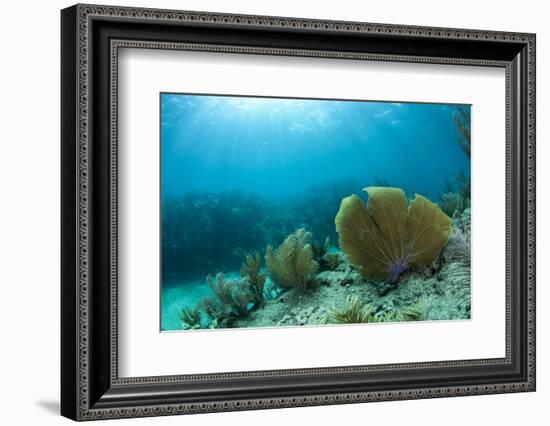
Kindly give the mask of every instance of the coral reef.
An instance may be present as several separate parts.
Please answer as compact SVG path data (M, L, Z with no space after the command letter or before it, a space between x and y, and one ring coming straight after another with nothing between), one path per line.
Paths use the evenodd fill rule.
M434 261L447 242L452 232L452 221L438 206L419 194L409 204L403 190L396 188L369 187L364 189L368 194L367 206L356 194L343 199L335 221L341 248L346 253L351 264L355 266L364 277L396 283L405 272L420 270Z
M316 111L307 126L294 126L285 112L283 126L263 123L256 107L245 112L259 114L249 123L254 126L243 133L240 106L238 123L224 112L223 125L235 121L236 135L191 133L169 130L164 133L161 220L162 269L161 330L293 326L317 326L321 324L385 323L406 321L470 319L471 315L471 141L470 106L375 104L381 110L369 121L354 101L351 113L336 120L331 116L348 104ZM183 110L189 112L196 101L184 101ZM194 144L193 136L205 136L204 144ZM307 101L298 108L305 113ZM279 111L268 119L281 118ZM434 107L432 116L425 112Z
M236 319L234 327L292 326L390 322L413 321L432 319L438 314L446 318L452 317L463 318L467 316L467 312L459 309L456 305L456 294L444 291L445 286L434 277L427 280L416 275L410 275L397 290L380 297L372 286L365 285L362 277L355 271L349 269L345 271L325 271L318 274L320 285L314 293L298 295L295 300L289 301L291 295L287 293L277 300L268 301L261 309L251 312L249 316ZM434 308L429 319L427 316L427 309L430 305Z
M208 274L206 283L212 295L204 295L195 304L178 308L175 320L179 319L181 329L225 328L338 324L381 323L428 320L469 319L471 314L470 241L471 210L467 207L454 209L450 218L436 205L419 194L410 202L402 189L369 187L367 204L354 195L343 199L334 221L340 240L341 251L331 246L329 237L315 240L311 232L301 228L286 235L275 248L268 244L265 254L265 271L262 270L262 254L257 250L232 252L231 257L240 256L239 267L227 268L228 273ZM450 193L469 195L460 187L462 178L456 177ZM263 241L267 234L256 241Z
M265 247L266 242L260 224L253 220L259 215L267 215L270 206L259 196L237 192L216 193L206 192L193 192L181 197L170 197L163 200L162 211L162 251L163 277L168 280L174 280L192 277L203 277L211 270L232 270L238 267L244 254Z
M304 190L295 196L279 200L266 199L260 195L236 191L230 192L215 192L197 191L187 193L183 196L171 196L163 199L162 208L162 275L165 282L178 282L183 280L198 279L214 271L238 270L246 253L263 252L267 245L276 246L280 245L288 235L298 228L307 227L314 237L310 243L324 250L327 239L337 241L337 235L334 226L334 219L341 199L358 187L358 182L345 180L321 186L314 186Z
M314 275L318 269L318 263L314 260L313 251L310 243L311 233L307 232L302 227L288 236L280 246L275 250L269 245L266 252L265 258L268 271L271 278L277 285L286 289L305 290L315 285Z

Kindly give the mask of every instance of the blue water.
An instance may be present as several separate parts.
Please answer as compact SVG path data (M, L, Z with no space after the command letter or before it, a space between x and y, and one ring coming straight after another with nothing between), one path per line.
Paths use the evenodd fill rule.
M457 131L452 119L453 105L315 100L302 100L162 94L162 195L179 195L192 190L230 190L253 191L269 197L285 196L311 186L333 180L358 179L367 182L381 176L393 184L407 187L408 192L419 192L429 197L437 197L441 191L446 177L469 168L469 162L456 142Z
M410 195L419 193L435 201L445 189L445 182L458 173L470 174L470 162L458 143L459 134L452 118L458 106L443 104L287 99L250 97L161 94L161 189L163 220L163 308L168 305L166 293L199 287L208 273L237 271L244 253L264 250L266 243L278 244L284 236L302 226L323 235L314 235L321 242L327 235L337 245L332 221L341 197L360 192L363 187L382 183L403 188ZM186 302L194 303L201 292L194 289Z

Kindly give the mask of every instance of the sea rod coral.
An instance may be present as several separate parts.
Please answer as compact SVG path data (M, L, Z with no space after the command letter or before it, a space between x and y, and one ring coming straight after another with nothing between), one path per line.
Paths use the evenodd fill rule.
M257 252L253 255L247 255L244 263L242 264L240 272L242 277L248 280L249 289L256 303L262 303L264 295L266 276L260 272L261 266L261 255Z
M419 194L409 203L403 190L398 188L368 187L364 189L369 195L367 206L356 194L343 199L335 221L341 248L347 255L349 260L365 278L384 279L392 283L398 282L401 275L410 270L419 270L431 263L438 255L447 242L452 232L452 221L438 206Z
M249 309L249 305L255 302L255 296L250 289L248 283L239 280L227 279L223 273L219 273L214 277L208 274L207 279L208 285L223 307L225 307L229 310L229 314L239 316L248 314Z
M461 106L463 107L458 107L453 115L453 120L457 129L459 134L458 143L468 158L470 158L471 154L471 116L470 109L467 107Z

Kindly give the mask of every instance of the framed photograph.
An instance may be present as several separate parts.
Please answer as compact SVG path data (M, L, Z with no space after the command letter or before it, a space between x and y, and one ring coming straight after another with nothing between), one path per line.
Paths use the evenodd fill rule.
M61 11L62 89L62 342L61 413L74 420L86 420L516 392L535 390L535 34L502 32L84 5L77 5Z

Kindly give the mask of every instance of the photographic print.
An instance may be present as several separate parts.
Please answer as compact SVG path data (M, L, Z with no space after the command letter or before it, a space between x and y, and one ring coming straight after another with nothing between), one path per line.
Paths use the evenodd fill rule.
M174 93L160 93L161 209L161 331L264 327L325 326L331 325L391 323L410 321L469 320L471 314L470 225L471 221L470 180L471 105L455 104L409 103L390 101L285 98Z

